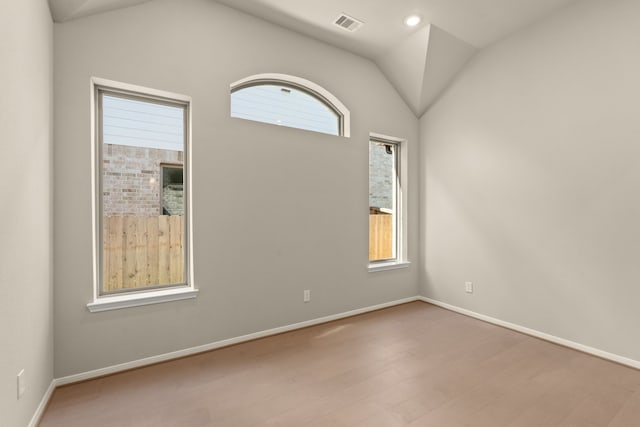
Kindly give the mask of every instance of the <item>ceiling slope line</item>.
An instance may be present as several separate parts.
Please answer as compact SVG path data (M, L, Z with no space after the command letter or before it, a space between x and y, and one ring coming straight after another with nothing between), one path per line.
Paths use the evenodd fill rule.
M435 25L431 24L421 29L389 50L386 54L379 57L374 61L393 86L417 117L421 117L437 98L449 85L471 57L477 52L476 48L458 39Z

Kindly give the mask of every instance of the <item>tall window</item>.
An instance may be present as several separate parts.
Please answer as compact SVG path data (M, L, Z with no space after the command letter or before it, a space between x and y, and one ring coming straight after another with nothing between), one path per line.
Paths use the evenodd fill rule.
M189 191L187 175L190 166L187 162L189 101L168 96L99 85L95 85L96 161L96 237L98 297L153 290L189 287L189 236L188 203Z
M400 256L401 199L402 191L400 179L400 142L371 137L369 147L369 263L391 262L399 260Z
M297 77L278 74L262 74L244 79L231 85L231 117L252 120L282 126L302 129L334 135L349 136L349 112L340 101L323 88L309 81Z

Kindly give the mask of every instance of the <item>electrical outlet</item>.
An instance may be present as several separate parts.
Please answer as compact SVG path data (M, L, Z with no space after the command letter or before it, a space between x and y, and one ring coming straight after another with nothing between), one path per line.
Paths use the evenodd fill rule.
M24 394L26 390L25 373L23 368L18 374L17 377L17 398L20 399Z
M311 298L311 291L309 290L304 290L303 299L304 302L306 303L310 302Z
M469 293L473 293L473 283L468 281L466 282L465 283L465 292Z

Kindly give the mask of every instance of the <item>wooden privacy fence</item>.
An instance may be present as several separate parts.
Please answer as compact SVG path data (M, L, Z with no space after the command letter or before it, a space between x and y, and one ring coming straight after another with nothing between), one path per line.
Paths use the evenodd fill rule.
M104 256L103 261L104 283L103 290L108 291L149 286L154 285L180 283L184 282L184 251L183 244L184 216L113 216L104 218L104 227L103 238Z
M104 218L103 246L104 250L103 266L104 276L104 292L149 286L184 282L184 216L164 216L113 216ZM369 218L369 260L387 259L393 257L393 216L386 214L371 214Z
M393 215L385 214L371 214L369 217L369 261L387 259L393 257Z

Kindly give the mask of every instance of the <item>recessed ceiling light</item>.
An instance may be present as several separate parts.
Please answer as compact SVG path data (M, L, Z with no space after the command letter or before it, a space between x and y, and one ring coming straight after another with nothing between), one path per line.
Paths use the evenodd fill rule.
M405 25L410 26L408 27L413 27L417 25L421 22L421 20L420 16L415 15L411 15L404 20Z

